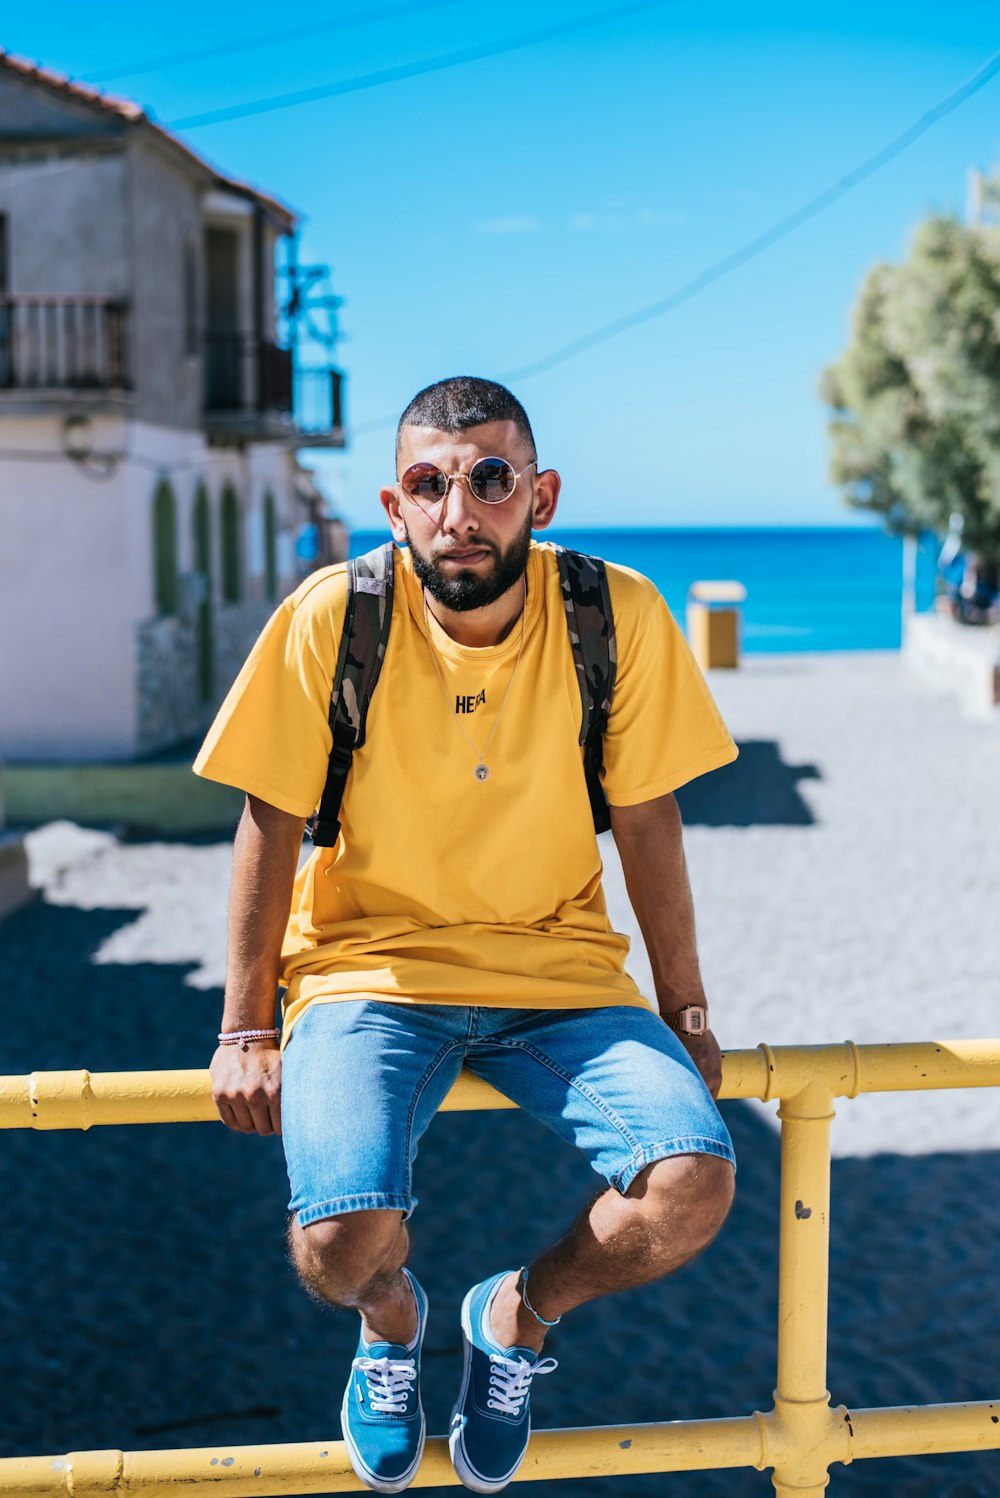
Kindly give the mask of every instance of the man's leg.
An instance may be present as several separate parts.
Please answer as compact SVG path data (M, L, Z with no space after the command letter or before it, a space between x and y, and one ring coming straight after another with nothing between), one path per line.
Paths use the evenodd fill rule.
M290 1220L289 1241L291 1256L301 1281L312 1296L329 1304L358 1310L362 1319L362 1335L366 1343L383 1342L406 1345L417 1333L417 1316L412 1289L402 1270L409 1256L410 1230L398 1211L358 1211L300 1226L294 1217Z
M469 1057L468 1065L581 1151L611 1185L588 1206L565 1235L530 1266L528 1300L548 1322L601 1295L647 1283L680 1268L710 1243L724 1222L735 1192L732 1144L718 1109L681 1042L657 1014L642 1007L498 1014ZM490 1315L500 1343L540 1349L546 1329L525 1305L518 1277L509 1274L495 1296Z
M406 1219L417 1202L412 1193L411 1167L420 1136L458 1072L466 1024L458 1013L367 1000L312 1005L298 1021L284 1052L282 1086L282 1137L291 1188L289 1241L292 1260L306 1288L323 1302L357 1309L361 1317L359 1341L341 1404L342 1430L352 1465L361 1482L381 1492L398 1493L412 1481L421 1460L426 1428L419 1392L421 1348L427 1313L427 1296L405 1265L410 1242Z
M551 1322L580 1305L614 1291L635 1287L669 1274L691 1260L713 1240L725 1220L734 1195L734 1169L729 1160L710 1154L674 1155L645 1166L623 1195L612 1187L597 1197L582 1213L566 1234L530 1264L528 1298L539 1315ZM521 1276L511 1273L501 1286L492 1305L491 1322L497 1341L503 1345L522 1345L540 1352L547 1330L524 1304Z
M547 1325L586 1300L658 1278L685 1263L710 1242L722 1225L733 1196L732 1141L706 1087L681 1045L658 1016L647 1008L581 1011L523 1011L480 1015L465 1064L588 1155L591 1164L610 1184L560 1240L529 1267L527 1286L519 1271L497 1273L469 1289L462 1306L465 1372L451 1421L450 1446L454 1466L463 1484L481 1493L499 1492L515 1475L526 1451L531 1428L530 1393L535 1377L555 1371L555 1360L540 1357Z

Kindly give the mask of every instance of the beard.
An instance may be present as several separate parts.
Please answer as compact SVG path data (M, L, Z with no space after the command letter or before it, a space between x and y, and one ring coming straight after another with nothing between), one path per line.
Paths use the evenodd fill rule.
M494 543L481 538L475 538L475 546L489 552L493 559L492 571L483 576L472 570L450 570L446 576L434 560L420 552L406 528L406 534L415 574L429 595L444 607L455 612L467 612L486 607L496 601L519 581L525 573L531 544L532 516L529 511L523 530L503 552Z

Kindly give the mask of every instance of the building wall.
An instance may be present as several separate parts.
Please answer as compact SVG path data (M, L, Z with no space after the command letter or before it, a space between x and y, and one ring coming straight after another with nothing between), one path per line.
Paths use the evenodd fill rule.
M127 205L127 171L125 150L117 148L70 158L32 156L4 160L0 176L0 214L6 215L10 262L10 293L17 296L56 294L127 299L131 291L124 233Z
M31 80L5 71L0 77L0 139L10 143L65 138L101 138L121 133L122 123L113 117L99 116L87 103L65 97L56 98L44 87Z
M56 420L5 418L0 423L4 449L23 447L34 453L52 451L53 461L5 458L0 464L0 514L3 528L0 568L0 758L54 760L71 751L83 758L128 756L134 744L134 669L129 618L133 605L128 584L132 567L132 516L122 473L101 480L87 476L59 457L59 429ZM96 422L98 438L110 448L119 448L122 435L115 422Z
M184 169L153 136L96 142L93 154L14 156L4 160L0 177L0 212L8 221L10 293L15 296L50 295L112 298L128 304L128 366L136 397L131 406L136 419L165 427L200 429L203 422L205 302L204 238L206 223L218 223L236 231L238 238L237 288L240 330L249 338L253 330L252 217L248 204L232 196L233 214L202 214L204 185L196 174ZM265 231L265 337L273 337L274 232ZM194 350L189 349L185 259L188 248L193 258L195 285Z
M16 296L108 297L128 304L129 365L135 390L123 403L126 414L107 414L115 403L53 391L0 393L0 758L36 762L124 760L194 738L205 728L278 599L298 585L294 535L307 514L297 496L294 453L273 444L250 443L245 449L208 447L204 425L205 227L220 222L239 232L238 280L239 332L253 333L253 210L239 195L212 189L207 172L177 160L156 137L100 120L68 101L53 101L0 76L0 135L14 144L0 148L0 211L8 219L11 291ZM177 597L164 604L155 587L154 494L165 477L173 493L177 548ZM238 597L222 596L222 497L227 482L238 499L240 545ZM198 571L193 518L200 484L208 496L211 563L207 578ZM66 457L64 418L88 413L87 423L71 433L95 452L119 455L101 467ZM268 491L276 502L278 577L269 597L264 514ZM264 227L264 338L272 338L274 230ZM196 297L192 319L185 264L187 248L193 253ZM211 641L211 673L199 645L207 627Z
M189 173L183 173L151 139L134 138L130 144L128 176L131 352L137 395L136 419L169 428L199 428L202 420L203 375L200 337L204 327L204 255L200 194ZM193 246L198 291L195 323L199 340L196 355L186 351L185 244Z

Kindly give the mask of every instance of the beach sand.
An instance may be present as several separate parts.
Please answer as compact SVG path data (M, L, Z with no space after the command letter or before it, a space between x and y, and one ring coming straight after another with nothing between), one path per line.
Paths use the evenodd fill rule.
M995 929L1000 870L1000 734L904 677L894 654L752 658L738 673L715 673L710 682L743 752L737 764L681 792L705 977L721 1044L927 1039L996 1034L1000 984ZM0 1455L339 1438L339 1400L357 1330L354 1317L321 1310L298 1291L284 1256L285 1180L280 1145L206 1124L5 1135L0 1162L5 1199L0 1306L13 1375L0 1426ZM839 1104L834 1128L829 1385L834 1401L858 1406L983 1399L1000 1395L997 1260L1000 1237L1000 1092L984 1091L864 1098ZM215 840L150 843L55 823L30 835L33 875L45 896L0 925L9 993L5 1072L76 1067L117 1070L207 1065L220 1015L229 844ZM582 1308L549 1338L560 1372L538 1386L538 1427L733 1415L770 1407L775 1371L778 1138L773 1106L723 1104L741 1162L735 1210L715 1246L671 1280ZM599 1186L584 1162L520 1113L441 1114L417 1159L413 1266L432 1297L425 1380L429 1430L443 1433L460 1372L459 1302L468 1284L492 1269L523 1262L553 1238ZM1000 1452L834 1466L832 1494L970 1498L1000 1494ZM770 1475L747 1470L533 1484L536 1495L739 1495L771 1492ZM613 847L605 838L608 895L617 923L632 930ZM637 944L631 968L646 989L649 969Z

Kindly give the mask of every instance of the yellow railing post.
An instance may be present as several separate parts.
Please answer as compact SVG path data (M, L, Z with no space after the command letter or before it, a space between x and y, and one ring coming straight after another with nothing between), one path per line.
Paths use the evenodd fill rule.
M830 1163L829 1142L834 1100L828 1083L815 1081L781 1103L781 1177L779 1243L779 1311L777 1381L773 1418L774 1450L773 1486L780 1498L820 1498L827 1486L833 1416L826 1381L829 1248Z

